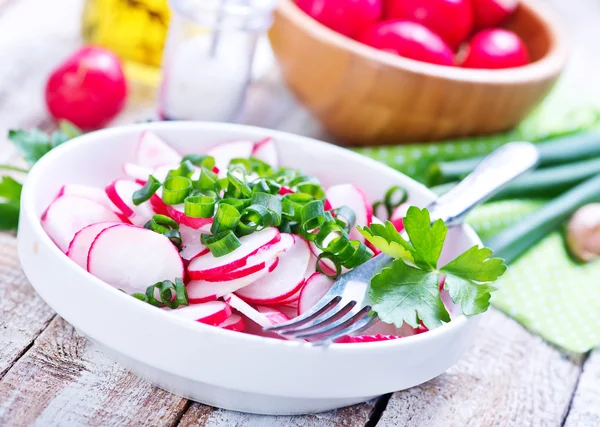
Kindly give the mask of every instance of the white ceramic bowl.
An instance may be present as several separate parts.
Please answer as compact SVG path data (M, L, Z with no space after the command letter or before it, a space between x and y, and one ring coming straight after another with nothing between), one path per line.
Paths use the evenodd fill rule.
M434 195L420 184L382 164L336 146L291 134L253 127L217 123L163 122L128 126L99 131L79 137L50 152L32 168L22 194L18 249L24 271L37 292L58 314L136 374L167 390L203 403L227 409L264 414L297 414L323 411L364 401L378 395L415 386L431 379L448 369L459 359L470 343L478 320L460 315L446 325L427 333L392 341L356 344L335 344L326 348L238 333L181 319L134 299L94 277L69 260L54 244L41 227L40 216L63 183L76 183L102 186L122 174L121 167L124 161L131 161L137 137L144 128L154 131L182 153L199 152L213 144L231 139L275 137L282 163L320 177L325 185L353 182L361 185L373 201L380 198L391 185L401 185L408 189L412 204L423 206L433 200ZM470 227L463 226L450 231L442 257L448 259L480 241Z

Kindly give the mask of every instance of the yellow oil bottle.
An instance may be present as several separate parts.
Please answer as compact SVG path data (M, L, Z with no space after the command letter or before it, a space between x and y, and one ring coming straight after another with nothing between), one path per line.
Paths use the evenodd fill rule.
M86 0L83 13L82 24L83 39L88 43L106 47L114 52L123 59L128 78L136 82L156 87L160 81L160 64L170 16L167 0Z

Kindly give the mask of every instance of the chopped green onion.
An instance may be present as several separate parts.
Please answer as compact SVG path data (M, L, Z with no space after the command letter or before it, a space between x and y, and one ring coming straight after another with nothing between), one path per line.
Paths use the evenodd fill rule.
M157 214L152 217L150 221L148 221L143 227L162 234L163 234L171 230L179 230L179 225L176 221L169 217L164 215Z
M134 293L132 296L151 305L159 307L165 306L174 309L182 305L189 306L187 291L183 282L180 278L175 279L175 284L169 280L158 282L148 287L144 293ZM154 296L158 292L159 300Z
M215 165L215 160L212 156L196 154L189 154L183 157L182 162L187 161L198 167L203 167L212 170Z
M191 162L187 160L183 160L178 168L170 170L167 175L167 179L174 177L179 177L177 176L189 178L194 174L196 170L194 166Z
M215 188L218 177L215 173L205 167L201 167L201 173L199 179L196 181L194 181L194 189L204 191L208 190L211 191L215 191Z
M254 193L258 192L267 193L274 195L278 195L280 188L281 190L281 185L272 180L262 178L254 182L252 189Z
M324 205L322 201L318 200L314 200L304 205L301 211L301 227L304 234L306 234L302 236L306 238L311 235L313 231L319 228L325 221L325 216ZM309 240L313 240L310 237Z
M270 210L273 214L277 216L276 226L281 221L282 211L282 204L280 198L277 196L272 194L260 192L252 193L251 203L254 205L261 205L265 207Z
M250 197L252 194L252 192L248 185L241 179L234 175L234 171L230 170L227 174L228 184L226 196L231 197L241 197L239 196Z
M241 243L232 230L228 230L212 235L206 234L201 234L201 243L205 245L210 251L214 257L220 257L229 254L241 246Z
M241 236L250 234L255 231L258 231L267 227L279 225L280 219L274 212L262 205L254 204L243 210L240 221L236 229L237 234Z
M306 182L296 186L297 193L309 194L318 200L325 200L325 192L322 187L318 184L310 182Z
M133 193L132 199L135 206L137 206L149 200L156 192L160 188L162 184L151 174L143 187Z
M189 196L185 199L184 204L184 213L188 216L194 218L210 218L215 214L216 197L204 196Z
M340 275L342 271L342 267L341 264L336 256L330 253L326 252L322 252L317 258L316 269L318 272L332 279L337 279ZM328 259L334 264L335 269L335 273L332 275L326 273L321 267L321 262L323 258Z
M353 229L356 222L356 216L353 210L346 206L342 206L334 210L335 218L337 223L343 226L348 233Z
M220 200L221 205L222 204L228 204L233 206L240 212L244 210L246 208L251 205L251 201L252 200L248 199L224 198Z
M163 195L162 197L165 204L169 205L173 205L183 203L186 198L189 194L192 186L192 182L189 178L181 176L172 176L166 180L163 186Z
M234 206L227 204L220 203L217 210L213 223L211 227L211 233L214 235L218 234L223 231L235 229L237 226L241 217L240 212Z
M170 230L162 234L166 237L167 237L176 248L180 251L182 250L182 238L179 230Z

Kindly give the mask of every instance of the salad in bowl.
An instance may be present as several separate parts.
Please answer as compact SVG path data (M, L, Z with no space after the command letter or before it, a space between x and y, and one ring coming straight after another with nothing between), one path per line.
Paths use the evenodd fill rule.
M393 170L338 147L289 134L235 125L191 123L155 123L106 130L85 135L49 153L33 168L23 194L19 249L25 272L40 295L63 317L135 372L168 390L220 407L260 413L299 413L319 411L362 401L371 396L416 385L444 371L456 361L468 343L474 323L469 317L487 310L494 280L507 268L484 247L467 225L448 229L441 220L431 223L427 209L419 209L434 198L425 188ZM305 340L290 340L262 329L291 319L309 310L327 292L338 276L366 262L381 251L395 258L391 264L373 278L365 297L379 318L359 333L338 336L329 347L314 347ZM375 359L394 374L372 375L362 371ZM350 370L355 380L343 376ZM410 239L401 238L404 229Z

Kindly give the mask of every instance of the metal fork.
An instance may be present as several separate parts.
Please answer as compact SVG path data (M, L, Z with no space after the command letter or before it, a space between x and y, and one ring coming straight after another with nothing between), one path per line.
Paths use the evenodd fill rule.
M371 278L392 261L391 257L381 253L365 263L340 276L323 298L307 312L289 321L264 328L265 331L276 332L288 338L309 340L313 345L327 345L342 336L366 329L376 321L377 316L371 309L371 302L368 298L367 291ZM526 142L512 142L498 149L483 159L472 173L450 190L428 206L432 222L440 218L449 226L460 224L464 218L471 210L518 177L535 167L538 161L538 152L533 144ZM408 239L406 233L402 233L403 238Z

